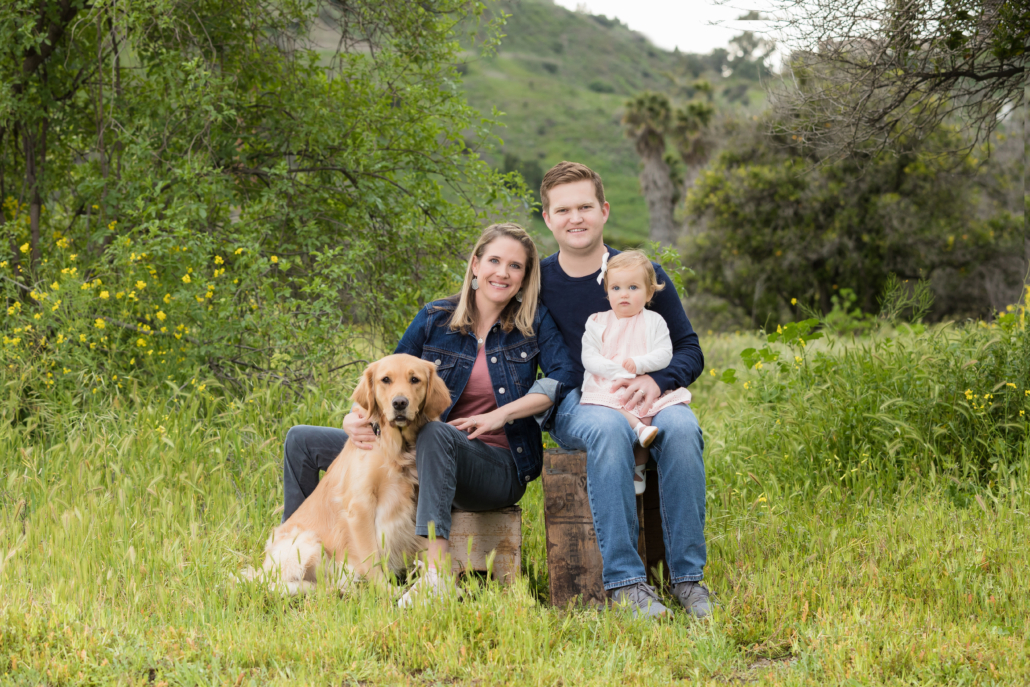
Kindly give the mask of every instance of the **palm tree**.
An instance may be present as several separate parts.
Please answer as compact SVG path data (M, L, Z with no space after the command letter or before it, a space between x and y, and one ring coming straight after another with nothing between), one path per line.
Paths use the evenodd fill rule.
M678 195L671 179L669 166L665 159L665 137L670 125L671 109L668 98L663 94L646 92L626 103L626 110L622 122L626 128L626 134L634 141L636 150L642 159L643 167L640 176L641 188L648 206L650 217L650 239L666 245L674 245L676 236L673 209Z
M710 103L703 101L693 101L676 110L673 116L670 133L675 146L685 167L685 170L681 192L684 197L693 185L702 167L706 164L714 149L715 143L710 127L714 114L714 109ZM711 88L704 81L702 87Z

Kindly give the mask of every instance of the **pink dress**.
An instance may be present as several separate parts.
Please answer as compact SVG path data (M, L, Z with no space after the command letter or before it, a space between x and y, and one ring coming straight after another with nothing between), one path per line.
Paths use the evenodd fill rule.
M621 368L623 361L633 357L638 364L637 374L643 374L665 368L673 354L667 326L661 316L652 311L645 310L634 317L619 319L613 311L598 313L589 318L584 336L584 365L586 369L581 400L582 404L598 405L625 410L639 418L650 418L666 407L681 403L690 403L691 392L685 388L672 389L664 393L648 408L642 407L639 401L632 405L627 405L623 397L624 391L612 392L613 380L589 370L602 366L608 368L610 372L624 378L631 378L636 376ZM656 357L666 360L661 366L642 369L638 357L650 354L652 360ZM658 347L667 348L667 357L652 355L660 351L648 349L648 338ZM590 342L592 332L596 333L602 327L599 352ZM605 361L597 361L599 365L591 364L591 355L598 352Z

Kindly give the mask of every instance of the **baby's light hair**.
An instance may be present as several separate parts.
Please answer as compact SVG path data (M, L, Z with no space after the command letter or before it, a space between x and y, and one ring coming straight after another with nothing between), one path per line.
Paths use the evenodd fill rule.
M651 262L645 254L638 250L627 250L611 258L608 262L603 284L606 293L609 287L609 276L613 270L625 270L642 269L644 276L644 284L648 291L648 303L652 299L655 293L665 288L665 283L658 283L655 270Z

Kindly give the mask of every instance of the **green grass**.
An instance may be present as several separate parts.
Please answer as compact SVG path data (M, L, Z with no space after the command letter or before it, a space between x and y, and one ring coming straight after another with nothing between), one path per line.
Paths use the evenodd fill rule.
M751 680L761 684L1025 684L1030 674L1030 601L1025 593L1030 583L1027 462L1009 466L1008 484L978 487L973 498L961 498L948 477L908 475L888 490L874 473L843 482L794 473L771 462L757 473L740 458L740 440L770 418L740 385L717 384L708 374L694 385L695 405L705 431L708 478L707 581L720 603L712 623L694 623L679 613L671 622L647 623L609 612L551 608L547 603L541 489L534 481L525 498L524 577L510 590L471 579L465 602L401 612L389 596L364 587L344 598L326 592L291 600L228 581L243 565L258 563L265 538L280 516L282 439L292 423L338 424L345 410L345 392L311 391L302 399L268 387L230 405L201 391L172 396L135 392L109 398L90 413L71 414L52 407L45 426L3 423L0 436L0 680L4 684L508 684L663 684L675 679L717 685ZM711 363L726 367L755 337L719 336L702 342Z

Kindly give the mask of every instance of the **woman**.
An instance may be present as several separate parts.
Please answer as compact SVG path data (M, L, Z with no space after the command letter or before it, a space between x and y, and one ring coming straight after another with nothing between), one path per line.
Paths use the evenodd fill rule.
M439 421L428 424L419 435L416 448L419 489L415 533L429 537L431 522L436 537L428 542L425 570L416 583L399 601L405 607L420 595L438 595L454 590L446 563L452 506L471 511L491 510L517 504L529 482L542 472L541 426L550 422L553 406L579 384L561 334L544 307L539 305L539 257L531 237L518 224L493 224L482 233L470 256L461 290L456 296L427 304L409 325L396 350L432 361L451 392L452 404ZM370 448L375 438L361 408L355 407L344 419L343 430L302 426L292 427L286 438L284 467L285 521L317 484L319 469L325 469L349 438L362 448ZM547 378L535 380L538 366Z

